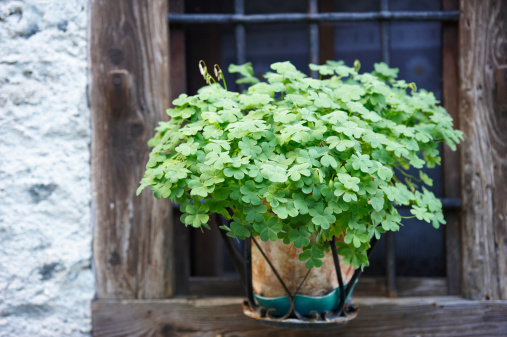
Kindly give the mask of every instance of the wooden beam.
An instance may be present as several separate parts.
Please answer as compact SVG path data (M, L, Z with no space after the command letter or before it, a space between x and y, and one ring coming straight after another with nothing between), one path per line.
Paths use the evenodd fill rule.
M421 336L443 337L464 336L502 336L507 330L507 301L472 301L451 297L387 299L383 298L356 298L355 302L360 308L358 316L342 328L330 330L284 330L266 327L243 315L241 307L242 298L204 299L179 299L155 301L111 301L101 300L93 302L92 307L93 334L95 337L136 336L223 336L247 337L260 336L264 337L277 336L295 337L318 336L364 337Z
M443 22L442 27L442 104L453 118L455 127L460 125L459 121L460 119L458 106L459 96L459 81L458 70L459 58L458 51L459 35L458 24L454 22L453 23ZM446 273L448 284L449 295L461 295L461 283L462 267L460 210L448 210L444 214L447 223L445 227L445 243ZM461 198L461 182L460 151L452 151L449 147L444 145L442 153L443 193L445 198ZM442 10L459 10L459 0L442 0Z
M171 102L181 94L187 92L186 69L186 57L185 44L186 38L185 27L182 25L175 25L170 31L169 49L171 53L170 57L171 71ZM170 12L173 13L184 13L185 9L184 0L169 0Z
M460 48L460 129L464 131L464 139L461 156L463 172L462 179L463 217L463 294L469 299L507 299L507 112L494 104L495 70L499 65L507 64L507 0L461 0L460 6L461 10L459 42Z
M137 0L128 2L117 0L95 0L90 2L89 60L90 64L90 98L93 124L92 161L92 173L94 200L94 233L93 254L98 298L104 299L165 298L173 294L172 258L171 254L172 240L171 207L168 201L156 201L148 190L138 197L134 194L143 175L149 152L147 141L153 134L154 127L166 116L164 112L169 105L170 89L167 12L167 0Z
M319 51L320 59L320 64L324 64L328 60L335 60L334 49L334 34L335 24L329 23L321 23L319 26L319 30L320 52ZM334 12L333 1L329 0L319 0L319 6L318 11L322 13L325 12Z
M184 294L188 293L188 279L191 273L191 263L190 259L191 251L191 228L185 226L180 219L181 213L178 206L173 207L173 229L174 241L173 252L174 256L179 256L174 261L174 265L175 285L175 294ZM170 66L171 80L170 84L171 94L171 102L181 94L187 92L186 69L186 52L185 48L186 38L185 27L182 25L173 25L169 30L169 34ZM169 0L169 9L171 13L185 13L185 8L184 0Z

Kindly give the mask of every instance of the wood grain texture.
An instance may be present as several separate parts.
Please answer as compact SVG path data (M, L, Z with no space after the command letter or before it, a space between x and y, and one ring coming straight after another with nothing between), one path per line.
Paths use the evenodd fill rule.
M507 114L494 104L494 72L498 64L507 64L507 0L462 0L460 4L461 13L460 24L460 109L460 129L464 131L464 140L461 153L463 172L462 179L463 219L463 294L469 299L507 299L507 118Z
M146 144L158 122L165 117L164 111L169 105L169 67L167 10L167 0L136 0L130 1L108 0L92 0L90 5L89 59L90 65L90 97L93 120L92 169L94 200L94 233L93 254L98 298L165 298L173 294L171 206L168 201L156 201L148 190L136 197L135 192L144 172L149 150Z
M289 337L318 336L366 337L429 336L433 337L504 336L507 330L507 303L503 301L470 301L452 297L431 298L390 299L372 298L356 298L354 302L360 306L359 316L342 328L331 330L284 330L265 327L242 314L241 298L205 299L179 299L160 301L112 301L100 300L93 303L92 307L94 332L94 337L145 336L169 336L250 337L259 336L266 337L285 336Z
M459 74L458 70L459 60L459 28L457 22L443 22L442 27L442 104L453 118L455 127L460 126L459 106ZM461 294L461 277L462 273L461 256L461 237L460 210L449 210L444 212L445 220L446 218L445 235L445 245L446 273L448 284L449 295L457 295ZM444 145L442 151L443 196L447 198L461 198L461 182L460 151L452 151L448 146ZM459 0L442 0L442 10L459 10Z

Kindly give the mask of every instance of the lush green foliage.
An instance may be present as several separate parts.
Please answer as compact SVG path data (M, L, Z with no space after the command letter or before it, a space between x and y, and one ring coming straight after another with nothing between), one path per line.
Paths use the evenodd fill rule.
M429 91L415 91L415 85L396 79L398 70L388 68L384 63L376 64L374 72L358 74L358 62L353 69L340 62L329 61L324 65L309 65L321 74L321 79L313 79L300 72L290 62L276 63L270 67L275 71L264 74L265 83L252 76L252 65L232 66L228 70L243 74L242 83L252 84L244 93L230 92L215 82L201 63L201 70L209 85L201 88L196 96L181 95L173 103L176 108L167 110L171 121L159 123L155 137L148 142L153 148L139 192L149 185L157 198L170 198L181 205L182 221L196 228L206 227L210 213L220 213L232 222L224 228L229 236L244 239L252 235L259 236L263 241L281 239L286 243L305 248L300 258L308 268L321 266L324 249L333 236L340 238L338 253L356 268L368 265L366 251L373 236L379 237L387 231L398 231L402 219L394 205L411 205L412 215L437 227L444 222L440 201L422 185L432 185L431 179L421 171L417 178L406 172L411 166L420 169L440 164L438 144L444 142L454 149L462 133L452 129L452 119ZM215 70L219 80L222 72Z

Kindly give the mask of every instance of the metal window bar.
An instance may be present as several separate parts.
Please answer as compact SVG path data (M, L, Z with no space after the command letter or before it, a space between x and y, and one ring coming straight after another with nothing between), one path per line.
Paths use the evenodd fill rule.
M309 27L309 45L310 63L319 64L319 36L318 23L379 21L381 31L381 61L390 64L390 21L424 21L457 22L459 18L459 11L389 11L389 0L381 0L380 12L346 13L318 13L318 0L308 0L308 13L255 14L245 15L244 0L234 0L234 14L194 14L168 13L168 19L171 24L224 24L233 23L235 28L236 64L242 64L246 62L246 49L245 24L299 23L307 23ZM396 288L395 253L394 233L386 233L386 278L388 297L395 297L397 293ZM443 210L457 209L461 208L461 198L441 198ZM311 77L318 77L317 72L312 72Z
M309 23L309 36L310 40L309 43L310 51L309 49L310 55L310 63L319 64L319 43L320 45L319 36L319 28L317 23ZM316 15L318 10L318 5L317 0L309 0L309 14ZM311 71L310 76L317 79L319 75L317 71Z
M243 23L237 23L235 26L235 32L236 54L236 60L237 64L244 64L246 61L246 54L245 50L246 46L245 37L245 28ZM235 14L239 16L244 16L244 0L235 0L234 4L235 8Z
M457 22L459 18L459 11L426 11L422 12L406 11L380 11L382 12L342 13L287 13L265 14L191 14L169 13L168 18L171 24L260 24L287 23L321 23L344 22L375 21L429 21L452 22Z

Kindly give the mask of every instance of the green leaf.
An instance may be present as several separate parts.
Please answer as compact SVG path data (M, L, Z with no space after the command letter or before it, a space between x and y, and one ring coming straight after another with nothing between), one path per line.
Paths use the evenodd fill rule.
M397 213L395 214L387 214L385 218L381 223L382 224L382 228L387 231L397 231L399 230L399 226L401 219L401 215L400 217Z
M353 192L348 191L343 194L343 200L346 202L357 201L357 195Z
M282 183L287 181L288 177L287 175L287 171L283 168L279 166L274 166L270 164L265 164L261 166L261 173L263 177L273 182L278 182Z
M370 200L372 207L378 212L382 210L384 206L384 193L380 190L378 190L375 196L372 198Z
M252 66L253 65L249 62L239 65L231 64L227 70L231 73L238 73L244 77L236 81L236 83L241 84L243 83L248 84L254 84L259 83L259 79L257 77L253 76L254 72Z
M199 196L203 198L207 198L208 194L213 192L215 186L214 185L210 186L206 186L202 180L198 179L193 179L188 183L188 187L191 189L191 193L189 193L193 196Z
M242 195L241 200L246 203L254 205L260 205L262 202L257 193L257 189L255 186L255 182L248 180L242 187L241 185L240 191Z
M385 135L373 132L370 132L362 136L363 140L369 143L372 148L376 148L383 149L382 145L387 143L387 138ZM390 158L389 156L387 160L390 160L391 156Z
M333 125L337 124L341 124L347 121L348 117L347 113L343 111L337 110L323 116L322 115L322 119L328 122Z
M279 111L281 110L276 110L273 114L273 120L278 123L288 124L296 120L297 119L297 115L290 110L285 110Z
M333 129L337 132L342 133L346 135L351 138L360 138L364 131L364 129L360 128L357 124L351 121L348 121L341 124L342 125L333 126Z
M334 136L331 136L326 139L326 142L330 144L330 148L332 149L334 148L338 151L342 152L349 148L353 147L355 144L355 142L351 140L347 139L342 139L338 137Z
M234 219L235 221L230 224L230 228L231 230L227 235L231 237L236 237L243 240L250 236L250 232L247 226L244 224L238 219Z
M326 167L330 167L337 168L338 165L335 159L331 156L326 154L326 155L323 156L320 161L323 166Z
M229 65L228 70L229 73L238 73L244 77L246 77L253 76L254 72L251 62L248 62L241 65L235 65L233 64Z
M246 215L246 220L249 222L263 222L264 220L263 214L267 212L267 207L264 205L259 205L257 206L245 207L244 211Z
M182 144L175 148L176 152L178 152L185 156L195 155L199 147L199 143L194 143L194 139L190 138L187 142Z
M381 179L385 181L389 181L392 179L393 175L393 171L388 167L383 166L382 164L378 164L378 167L377 174L379 177Z
M223 172L226 177L233 177L233 175L235 179L239 180L243 179L245 175L244 170L245 169L231 167L233 168L225 168Z
M304 194L300 193L294 193L292 196L294 200L294 207L298 210L299 214L307 214L309 213L309 209L308 205L311 201L310 202L311 198L310 197L306 197Z
M172 101L173 105L178 106L183 106L183 105L188 103L192 103L193 99L187 95L185 94L180 94L178 98Z
M318 206L309 210L309 213L312 217L312 221L315 225L319 226L323 229L325 230L330 228L330 224L335 222L337 218L333 215L333 211L332 208L326 207L328 208L323 209L323 205L319 204Z
M392 186L382 186L381 189L382 189L389 200L394 202L395 201L400 197L400 192L396 187Z
M400 157L409 155L409 152L404 145L401 144L394 141L389 141L389 143L387 145L386 150L391 151L393 151L396 156Z
M307 261L305 265L306 269L311 269L315 267L321 267L323 263L322 260L325 257L323 249L320 245L314 244L310 248L304 249L302 253L299 256L299 260L302 261Z
M243 137L241 141L238 142L238 146L241 150L242 153L246 156L250 156L255 157L262 152L262 148L259 146L257 146L257 141L253 139L247 137Z
M365 94L365 90L361 87L357 85L354 85L342 84L334 91L335 97L339 99L343 102L349 102L353 100L360 100L361 96Z
M298 72L295 66L290 63L291 62L285 61L287 62L281 62L273 63L270 68L276 71L280 74L293 73Z
M311 234L305 227L301 227L299 230L293 229L291 229L288 236L289 240L293 243L296 248L300 248L308 246L310 244L310 240L309 238Z
M368 229L368 235L371 239L374 235L377 240L380 240L382 234L385 232L381 226L369 226Z
M196 215L191 214L187 214L184 221L185 224L190 225L195 228L199 228L207 223L209 219L209 215L205 214L194 214Z
M438 212L436 213L435 213L433 218L432 220L432 224L435 229L438 229L440 226L440 224L446 224L446 222L445 220L442 212Z
M193 227L198 228L202 225L207 223L210 215L206 214L208 210L208 206L199 202L192 205L190 204L186 206L185 210L187 214L184 219L184 223Z
M224 215L225 219L230 219L230 217L229 213L223 203L224 202L217 197L217 199L207 199L205 203L205 204L209 209L209 213L218 213ZM214 196L219 195L216 193L214 193Z
M374 69L375 69L374 73L382 78L390 79L394 79L396 78L399 71L399 69L397 68L389 68L386 63L380 62L382 63L375 63L374 65Z
M360 247L362 243L366 243L369 242L369 238L367 234L359 234L352 232L354 233L349 233L345 235L344 240L344 242L349 244L352 243L354 247L358 248Z
M309 177L311 175L311 171L309 170L309 166L311 166L307 163L303 163L301 164L297 164L289 168L287 174L292 181L297 181L301 179L301 175Z
M335 106L335 104L333 101L327 94L323 93L319 93L311 92L310 94L310 98L312 98L316 107L325 108L330 108Z
M204 163L206 165L213 165L215 169L219 170L223 169L224 165L228 163L232 163L232 160L227 152L221 152L217 153L215 152L211 152L207 154L206 155Z
M200 180L201 180L204 186L206 186L210 187L214 185L218 184L224 181L225 180L221 172L219 171L209 170L205 170L201 176L200 175Z
M374 159L384 164L389 165L393 164L395 161L395 159L390 155L388 153L385 149L381 148L383 149L373 151L372 154L373 159Z
M185 168L183 163L176 163L173 165L168 166L165 170L165 176L171 183L175 183L181 180L186 178L191 171Z
M272 217L266 222L260 223L256 223L253 225L255 230L258 232L260 237L262 241L266 242L270 240L272 241L276 241L277 239L277 233L278 233L282 230L283 226L276 218Z
M249 94L247 95L240 95L239 100L245 107L251 107L255 106L268 104L269 102L273 100L269 95L265 94Z
M338 179L343 185L346 189L351 190L355 192L359 192L359 188L358 184L360 183L360 179L356 177L353 177L346 173L341 173L337 175Z
M417 219L422 220L423 220L429 223L432 219L433 218L433 214L429 213L427 209L427 208L413 205L411 210L409 211L414 215L415 215Z
M422 171L419 171L419 175L421 180L427 185L429 186L433 186L433 181L427 174Z
M321 65L311 64L310 63L309 68L314 71L318 71L320 74L325 76L328 75L333 75L334 73L334 69L326 65Z
M373 166L373 164L371 160L369 155L365 154L355 153L357 154L352 155L350 161L352 165L352 167L356 170L361 170L362 172L369 173L369 168Z
M288 218L289 216L294 217L295 217L299 214L298 210L294 207L294 203L292 201L288 201L284 203L280 203L276 206L272 208L273 211L279 218L284 219Z
M371 216L372 222L376 225L380 224L383 219L385 215L385 211L383 210L379 210L381 211L376 212L378 211L371 212Z

